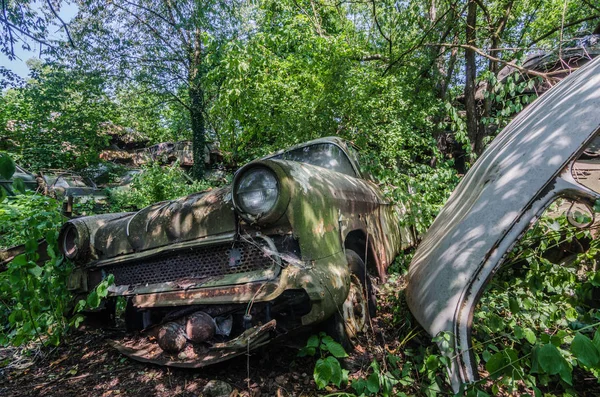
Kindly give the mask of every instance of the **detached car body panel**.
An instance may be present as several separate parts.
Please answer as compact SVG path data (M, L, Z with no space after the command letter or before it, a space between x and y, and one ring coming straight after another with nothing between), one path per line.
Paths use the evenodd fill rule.
M600 127L600 60L596 60L563 81L518 115L491 144L460 183L420 244L410 266L407 296L409 307L421 325L434 337L442 332L449 332L452 337L450 345L439 345L443 352L452 358L451 377L454 390L458 391L461 384L475 381L477 377L476 365L471 354L471 326L474 309L487 283L501 264L504 257L530 225L552 201L561 196L592 204L600 195L576 182L571 172L574 162L595 137Z
M351 274L345 250L355 250L369 267L384 280L386 268L400 250L414 244L414 236L408 228L398 230L403 211L387 201L374 183L362 177L354 150L346 141L335 138L322 138L247 164L237 172L232 185L153 205L136 213L111 214L73 219L63 227L60 239L64 254L78 265L69 283L72 289L88 291L109 274L114 274L115 283L109 290L111 296L127 296L132 316L141 315L144 329L171 332L164 327L188 327L195 321L211 327L211 337L196 343L179 343L168 355L156 346L122 345L120 350L139 360L178 366L202 366L245 352L243 340L260 335L261 346L275 333L284 333L302 326L320 322L334 314L349 295ZM200 349L207 342L213 346L207 350ZM223 321L228 324L219 335ZM230 353L215 353L219 348Z

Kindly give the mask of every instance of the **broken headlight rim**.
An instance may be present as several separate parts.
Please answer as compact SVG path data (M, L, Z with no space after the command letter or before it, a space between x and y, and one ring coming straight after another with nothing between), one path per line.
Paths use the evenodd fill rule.
M284 213L289 201L289 196L286 189L282 189L281 178L274 169L262 164L249 164L238 172L234 178L232 196L233 203L236 210L240 216L251 223L267 224L278 220Z
M75 262L81 262L86 261L89 257L90 242L89 235L89 230L85 224L76 220L65 223L61 229L58 240L60 249L64 256L68 259Z

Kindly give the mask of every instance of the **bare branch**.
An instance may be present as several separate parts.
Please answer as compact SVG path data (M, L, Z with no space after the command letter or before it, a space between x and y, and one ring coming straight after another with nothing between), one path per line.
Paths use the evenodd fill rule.
M75 48L75 46L69 31L67 25L55 10L51 2L51 0L47 0L47 3L50 9L54 15L61 23L64 29L70 43L73 48Z
M356 57L355 60L362 61L381 61L388 62L389 60L390 59L380 54L373 54L371 55L367 55L363 57Z

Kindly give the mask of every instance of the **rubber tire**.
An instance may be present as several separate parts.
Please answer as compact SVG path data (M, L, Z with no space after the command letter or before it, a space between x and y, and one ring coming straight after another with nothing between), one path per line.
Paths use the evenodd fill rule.
M366 298L368 310L366 318L367 322L376 315L376 298L370 278L367 276L365 264L359 255L354 251L346 249L346 257L351 274L355 279L360 280L362 291ZM346 331L345 320L338 309L334 314L323 323L323 328L326 333L343 346L345 350L350 351L354 349L354 344Z

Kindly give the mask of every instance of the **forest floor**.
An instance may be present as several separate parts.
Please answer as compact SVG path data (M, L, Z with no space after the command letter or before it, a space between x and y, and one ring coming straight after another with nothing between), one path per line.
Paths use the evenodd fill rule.
M209 381L225 382L231 386L231 396L264 396L313 396L327 394L328 389L318 392L312 376L316 357L297 357L298 349L304 346L309 335L316 332L310 330L304 335L299 335L282 344L272 344L254 351L249 356L239 356L223 363L199 369L185 369L164 367L136 362L122 355L109 345L108 340L119 337L122 331L117 329L99 329L84 325L70 336L58 347L29 346L25 348L0 348L0 396L10 397L25 396L206 396L205 388ZM398 288L404 286L401 278L380 288L379 295L380 308L379 316L373 320L372 331L365 335L358 346L342 364L350 373L350 378L366 377L371 362L374 358L381 359L387 351L395 351L398 346L397 328L392 326L399 314L398 307L393 306L397 299Z

